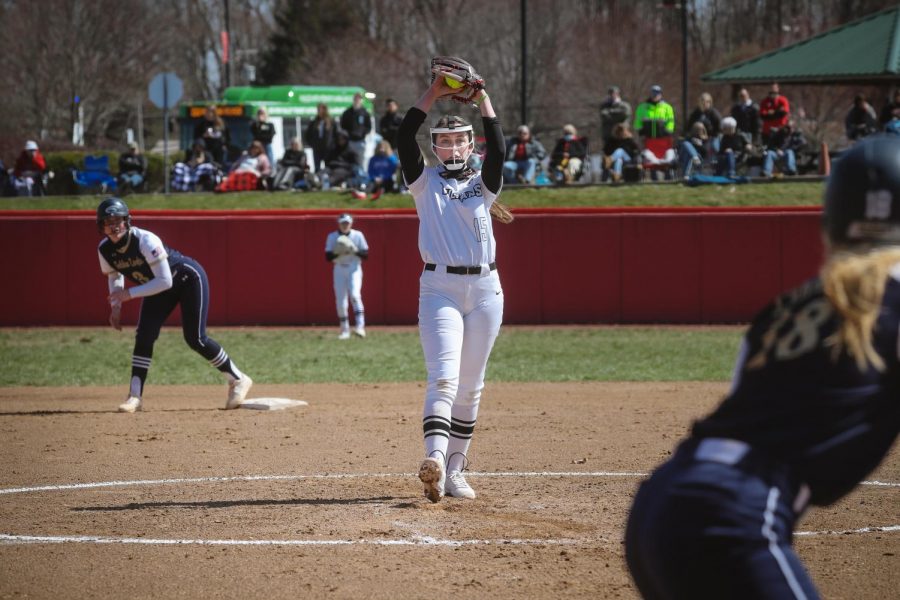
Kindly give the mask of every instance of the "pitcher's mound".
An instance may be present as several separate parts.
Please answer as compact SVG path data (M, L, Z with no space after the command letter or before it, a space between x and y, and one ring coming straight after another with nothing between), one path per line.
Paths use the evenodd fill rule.
M238 408L256 410L280 410L297 407L308 406L308 402L302 400L298 400L283 398L268 397L264 398L258 398L246 399Z

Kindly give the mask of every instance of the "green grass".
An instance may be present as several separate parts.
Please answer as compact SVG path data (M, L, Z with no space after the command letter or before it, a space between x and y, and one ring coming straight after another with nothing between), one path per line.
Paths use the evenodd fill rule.
M821 181L794 181L790 182L754 183L744 185L687 187L679 184L601 185L560 188L509 188L503 191L502 200L512 207L595 207L652 206L804 206L820 204L823 185ZM390 194L383 196L376 202L354 200L346 193L334 191L313 193L269 192L172 194L168 198L161 194L129 195L126 200L132 209L209 209L232 210L284 209L324 209L413 208L410 195ZM0 209L21 210L61 209L66 210L94 210L101 197L95 195L55 196L40 198L0 198Z
M505 327L498 339L487 370L490 381L721 381L729 378L741 331L738 327L696 328L684 327ZM338 341L333 329L235 328L212 328L210 332L228 351L240 367L261 383L333 382L357 383L424 381L426 373L416 328L374 329L366 340ZM32 329L0 329L0 386L26 385L41 386L124 385L129 376L133 334L105 328L36 328ZM221 384L221 376L182 341L180 329L166 328L157 342L149 381L155 384Z

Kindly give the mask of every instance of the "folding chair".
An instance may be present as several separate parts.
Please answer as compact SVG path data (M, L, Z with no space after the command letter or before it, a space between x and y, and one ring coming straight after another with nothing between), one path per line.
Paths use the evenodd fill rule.
M117 190L117 180L111 173L109 167L109 157L105 155L87 155L84 159L85 169L80 171L75 169L72 169L73 179L77 185L90 189L99 188L101 193L105 193L109 190Z
M674 140L672 136L667 136L656 138L644 138L644 150L641 155L641 162L645 178L653 179L656 172L662 172L665 179L674 179L676 162L674 155ZM650 152L656 159L655 161L647 158L643 152ZM668 153L671 159L666 159Z

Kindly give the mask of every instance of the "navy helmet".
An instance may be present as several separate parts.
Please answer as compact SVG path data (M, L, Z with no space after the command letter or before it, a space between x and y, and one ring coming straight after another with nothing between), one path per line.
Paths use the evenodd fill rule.
M847 244L900 245L900 136L876 135L863 139L836 159L825 189L823 216L823 228L831 243Z
M110 197L103 200L97 208L96 219L98 230L102 233L103 231L105 219L109 217L123 217L127 226L130 226L130 213L128 207L120 198L114 197Z

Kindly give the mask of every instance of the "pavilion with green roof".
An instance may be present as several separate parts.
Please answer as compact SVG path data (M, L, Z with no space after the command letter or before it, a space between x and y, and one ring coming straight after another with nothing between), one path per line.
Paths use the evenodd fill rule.
M900 6L872 14L810 38L703 75L701 79L709 83L762 84L773 81L790 84L839 84L872 85L888 87L900 84Z

